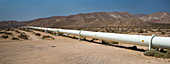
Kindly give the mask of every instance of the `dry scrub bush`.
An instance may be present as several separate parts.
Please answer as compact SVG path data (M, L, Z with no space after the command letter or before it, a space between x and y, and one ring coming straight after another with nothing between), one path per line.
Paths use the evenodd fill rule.
M12 33L8 32L4 32L4 34L9 35L14 35Z
M3 36L0 37L6 39L9 37L7 35L3 35Z
M119 42L113 41L102 40L102 43L105 44L119 44Z
M144 55L149 56L155 57L158 58L170 58L170 51L168 51L165 53L159 51L153 50L149 50L151 51L146 51L145 50Z
M165 58L165 53L161 52L157 52L159 53L155 53L154 56L154 57L159 58Z
M160 51L153 50L149 50L151 51L146 51L145 50L144 55L149 56L153 56Z
M6 32L0 32L0 34L4 34Z
M12 40L19 40L19 38L13 37L12 36Z
M43 39L48 38L52 38L54 41L54 38L48 35L45 35L41 38Z
M170 59L170 51L167 51L165 55L166 58Z
M28 36L24 34L21 33L18 37L23 39L28 40Z
M22 33L17 30L14 31L17 33Z
M35 35L40 36L42 35L39 33L35 33Z
M108 42L111 44L119 44L119 42L113 41Z

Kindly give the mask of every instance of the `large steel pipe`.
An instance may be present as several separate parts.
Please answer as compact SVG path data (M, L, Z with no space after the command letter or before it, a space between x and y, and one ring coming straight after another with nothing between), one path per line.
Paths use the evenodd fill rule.
M43 30L47 30L51 31L64 33L69 34L78 35L89 37L102 39L106 40L115 41L119 41L131 43L143 45L149 46L151 49L151 47L154 48L152 47L157 48L161 48L170 49L170 37L165 37L151 36L137 35L123 34L113 33L97 32L87 31L75 30L59 29L48 28L36 27L27 27L25 28L30 28Z

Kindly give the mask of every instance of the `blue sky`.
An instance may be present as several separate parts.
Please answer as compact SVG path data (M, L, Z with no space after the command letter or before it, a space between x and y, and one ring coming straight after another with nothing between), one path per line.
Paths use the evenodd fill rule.
M99 12L111 12L118 11L116 12L126 11L131 13L132 14L143 13L148 14L158 12L169 12L170 14L170 0L0 0L0 21L5 20L14 20L21 21L32 20L38 18L48 17L53 16L59 16L72 15L80 13L84 13Z

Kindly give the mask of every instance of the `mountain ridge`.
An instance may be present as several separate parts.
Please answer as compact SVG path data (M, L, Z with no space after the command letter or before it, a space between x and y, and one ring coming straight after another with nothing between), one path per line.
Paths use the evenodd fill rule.
M51 27L90 27L107 26L152 26L147 22L150 22L150 20L148 20L148 17L156 16L156 17L160 18L160 15L161 17L163 13L165 16L164 18L163 16L163 20L168 20L169 23L170 20L169 15L170 13L160 12L147 15L133 15L128 12L94 12L92 13L81 13L76 15L62 16L55 16L44 18L40 18L28 21L19 22L15 21L6 21L0 22L0 27L13 27L30 26L34 26ZM169 16L166 16L167 14Z

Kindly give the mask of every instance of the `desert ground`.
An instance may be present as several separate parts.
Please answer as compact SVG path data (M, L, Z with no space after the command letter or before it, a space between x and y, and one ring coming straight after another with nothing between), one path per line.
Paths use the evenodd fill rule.
M44 40L43 41L42 36L37 36L33 33L31 32L21 31L24 32L29 36L29 39L27 40L16 40L4 39L0 38L0 64L170 64L170 60L169 59L157 58L145 56L142 54L145 52L132 50L130 49L126 49L126 46L132 46L128 44L121 44L122 47L120 47L116 45L112 46L100 44L92 42L84 41L83 40L79 42L77 39L74 39L66 37L60 36L56 36L42 32L36 31L33 32L39 33L42 35L49 35L55 38L54 40ZM142 46L138 46L141 48L146 48L148 47ZM12 33L15 34L17 33Z

